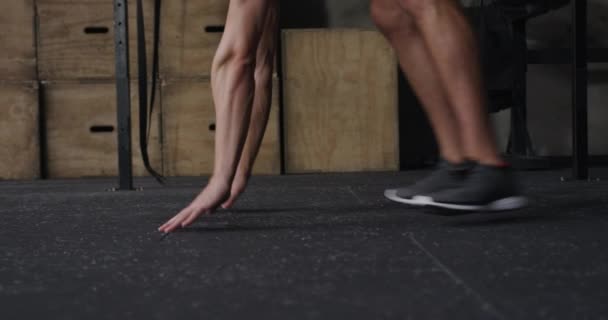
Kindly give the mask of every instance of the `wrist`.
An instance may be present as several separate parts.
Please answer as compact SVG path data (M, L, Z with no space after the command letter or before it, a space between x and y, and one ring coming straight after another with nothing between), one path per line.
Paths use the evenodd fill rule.
M244 178L248 179L252 174L252 169L248 167L247 168L243 167L239 167L236 173L236 177L237 176L240 178Z
M210 177L209 184L210 184L218 186L224 188L230 188L233 178L228 175L218 174L214 174Z

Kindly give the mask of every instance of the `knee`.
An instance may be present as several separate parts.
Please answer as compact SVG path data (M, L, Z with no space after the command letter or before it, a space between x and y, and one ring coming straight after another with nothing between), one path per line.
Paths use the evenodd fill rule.
M370 14L373 21L377 27L387 38L390 38L397 33L400 38L407 37L415 32L415 28L406 12L401 8L396 0L372 0L370 3Z
M401 8L410 15L413 19L418 20L424 15L433 10L436 9L439 3L446 0L396 0Z
M382 33L386 35L394 33L399 27L400 13L394 10L394 6L390 4L393 0L389 1L381 0L370 0L370 15L372 20L376 26Z

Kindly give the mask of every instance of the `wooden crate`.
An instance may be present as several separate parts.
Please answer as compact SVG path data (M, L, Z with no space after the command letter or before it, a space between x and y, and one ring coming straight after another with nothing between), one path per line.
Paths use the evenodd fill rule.
M38 43L39 71L40 79L53 81L60 80L111 79L115 77L114 13L113 1L109 0L95 2L39 0L37 4L37 22L39 30ZM130 71L133 78L137 76L136 8L135 1L130 1L129 10ZM146 34L148 54L148 64L151 65L152 60L153 0L145 0L144 4L146 24Z
M211 92L210 83L206 81L195 82L189 81L175 81L164 84L163 89L163 145L165 174L169 176L190 176L207 175L212 173L214 160L214 142L215 134L213 130L215 123L215 114ZM273 99L273 104L267 129L254 169L255 174L280 174L279 126L277 81L275 81Z
M40 177L40 159L38 89L36 83L32 82L27 83L0 83L0 123L0 179L34 179Z
M286 167L287 173L320 172L339 172L398 169L398 109L397 63L391 48L379 33L372 31L350 30L291 30L283 32L284 82L284 112Z
M221 29L224 25L228 9L229 0L172 0L163 2L163 20L162 37L161 74L165 79L194 78L206 78L210 73L213 57L218 46L222 35Z
M48 174L50 178L62 178L116 176L118 173L117 122L115 84L111 82L99 83L71 82L51 82L44 84L44 102L46 125ZM147 175L139 149L139 113L138 96L135 84L132 84L132 135L133 169L134 175L140 176ZM161 172L162 168L160 137L160 103L157 102L151 125L149 148L150 159L154 168Z
M114 1L115 0L36 0L37 3L56 3L73 4L94 3L104 3L112 5ZM132 3L133 8L135 5L135 0L128 0L129 3Z
M0 50L0 80L31 80L36 79L35 36L34 35L34 11L33 0L20 0L18 1L0 1L0 42L2 45L2 50Z

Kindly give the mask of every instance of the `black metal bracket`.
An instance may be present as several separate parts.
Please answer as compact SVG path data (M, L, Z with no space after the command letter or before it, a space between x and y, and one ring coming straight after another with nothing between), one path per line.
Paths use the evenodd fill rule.
M586 181L589 177L588 126L588 98L587 94L588 78L588 63L601 62L608 62L608 49L602 48L587 49L587 0L572 0L571 11L573 29L572 36L572 47L568 50L559 49L527 50L525 43L525 22L518 22L514 27L520 41L519 46L520 52L526 52L520 57L524 60L519 62L524 69L529 64L570 64L572 72L572 102L571 106L572 118L572 174L574 179ZM540 157L535 157L532 149L525 122L526 118L525 111L525 86L516 90L517 101L518 106L513 108L512 125L512 132L509 149L514 155L545 164L549 163L545 161L539 162ZM525 76L519 82L525 83ZM519 73L525 75L525 71Z
M572 104L573 156L573 178L581 180L585 180L589 178L588 153L588 104L587 88L588 82L587 78L588 72L587 39L587 0L574 0L572 7L573 39L572 52L572 78Z
M131 135L131 111L130 88L129 54L128 21L128 6L126 0L114 0L114 16L116 68L117 116L118 132L118 157L119 179L119 186L118 190L125 191L133 190L132 156Z

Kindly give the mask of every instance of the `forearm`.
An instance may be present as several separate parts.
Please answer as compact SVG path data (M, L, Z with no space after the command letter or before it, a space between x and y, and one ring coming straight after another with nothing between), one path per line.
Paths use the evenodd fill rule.
M250 176L256 159L262 144L268 121L272 102L272 66L266 67L256 72L255 83L255 94L247 137L245 144L243 148L240 161L238 166L237 173L246 177Z
M255 86L255 94L247 139L243 150L238 168L237 174L246 181L250 175L261 146L265 131L267 126L272 100L272 78L275 59L277 33L278 31L278 18L279 8L278 1L271 1L269 7L265 21L263 34L260 40L256 55Z
M251 1L231 0L225 30L212 65L212 87L216 113L215 159L214 164L213 179L219 180L223 183L232 184L246 139L250 122L254 97L257 56L264 29L265 21L270 7L268 1Z
M216 107L215 159L213 177L229 184L231 183L236 172L249 127L254 96L254 61L235 59L229 59L224 63L213 69L212 82L213 94Z

